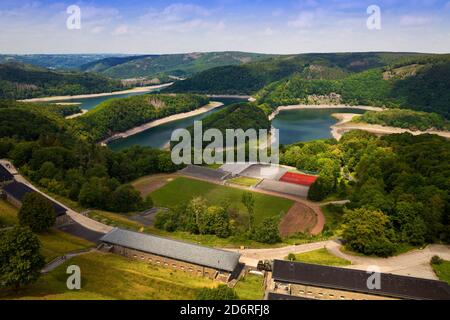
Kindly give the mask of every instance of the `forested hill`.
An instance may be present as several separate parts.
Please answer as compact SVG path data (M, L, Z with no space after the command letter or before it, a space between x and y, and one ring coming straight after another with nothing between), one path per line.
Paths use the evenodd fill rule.
M413 53L344 53L340 54L309 54L277 57L240 66L229 66L210 69L184 81L178 81L166 91L224 94L255 94L259 102L268 113L274 106L302 103L316 104L321 103L340 103L406 107L418 110L436 112L448 118L450 102L450 55L417 54Z
M90 73L70 72L64 72L54 71L43 68L17 63L7 63L5 64L0 64L0 99L23 99L47 96L72 95L98 93L116 91L124 88L119 80L112 80L105 77Z
M351 74L341 79L309 79L297 74L276 83L270 84L256 94L257 99L260 104L265 104L267 109L282 105L289 105L303 103L309 104L326 103L341 103L353 105L365 105L408 108L423 111L438 113L450 119L450 57L443 56L438 59L426 59L379 68L375 68L361 72Z
M428 56L428 55L409 53L329 53L325 54L307 54L276 56L260 61L250 63L240 66L214 68L198 74L182 82L177 83L169 90L178 92L188 91L202 93L247 94L251 94L271 83L295 74L299 75L306 79L340 79L349 74L408 60Z
M199 108L208 104L209 99L205 96L190 94L164 95L160 94L148 94L123 98L107 100L95 108L84 115L74 120L81 125L91 136L96 141L110 137L115 133L122 132L148 122L175 114L186 112Z
M267 55L254 53L236 52L207 52L203 53L172 54L160 55L150 55L102 59L82 66L80 70L98 72L108 77L124 79L135 78L165 78L169 76L182 77L186 77L205 70L216 67L230 65L239 65L252 62L271 57L271 55Z

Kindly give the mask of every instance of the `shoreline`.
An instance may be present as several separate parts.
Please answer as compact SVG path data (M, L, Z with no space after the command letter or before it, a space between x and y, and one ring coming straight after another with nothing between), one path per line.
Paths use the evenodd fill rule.
M163 118L151 121L123 132L115 134L97 143L103 146L107 146L112 141L129 137L158 126L175 121L180 120L202 114L219 107L223 106L224 104L220 102L211 101L209 104L194 110L182 113L176 114Z
M269 116L268 118L271 122L281 111L290 110L303 110L326 109L355 109L371 111L378 111L376 112L382 111L387 109L383 108L370 106L362 106L340 105L310 105L298 104L300 105L295 105L281 106L277 107Z
M88 94L69 96L57 96L37 98L27 99L23 100L19 100L19 102L48 102L57 101L72 100L83 99L103 97L119 95L125 94L140 93L149 92L158 89L168 87L174 83L172 81L171 83L149 86L141 87L137 87L130 89L118 91L103 93Z
M330 127L333 138L339 141L343 134L349 131L354 130L360 130L379 135L384 135L404 133L407 132L413 135L430 134L434 134L445 138L450 139L450 131L429 130L423 131L418 130L414 131L409 129L371 124L363 123L350 123L354 116L360 116L360 114L342 113L336 113L331 115L340 121L334 125Z
M65 117L65 119L70 120L68 119L73 119L81 116L88 112L90 110L85 109L81 109L81 111L82 112L78 113Z

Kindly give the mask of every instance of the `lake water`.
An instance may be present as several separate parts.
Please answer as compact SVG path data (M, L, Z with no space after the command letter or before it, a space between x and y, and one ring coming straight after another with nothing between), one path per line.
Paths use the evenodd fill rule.
M192 126L194 122L202 119L209 115L218 111L231 104L244 101L244 99L221 98L221 99L218 98L213 100L224 103L223 107L216 108L200 115L195 116L175 121L158 126L129 137L122 139L116 140L107 145L114 150L120 150L135 145L147 146L157 148L164 148L169 143L173 131L180 128L186 128Z
M305 142L320 139L327 139L332 137L330 127L338 122L331 115L334 113L350 113L363 114L365 110L336 108L337 109L297 110L284 110L279 113L272 122L272 126L280 130L280 144L291 144L297 142ZM223 102L224 106L212 110L203 114L175 121L152 128L130 137L114 141L108 145L112 150L120 150L135 145L148 146L156 148L164 148L170 140L172 132L179 128L186 128L192 126L194 122L202 119L211 114L216 112L230 104L246 101L243 99L222 98L213 100ZM115 98L123 98L136 95L147 94L145 93L135 93L112 96L71 100L73 102L81 102L80 108L89 110L92 109L99 104L107 100Z
M297 142L306 142L321 139L327 139L332 137L330 127L339 121L331 116L334 113L348 113L363 114L366 110L352 109L337 108L335 109L323 109L309 110L305 109L289 110L284 110L279 113L272 122L272 127L279 129L280 139L280 144L291 144Z

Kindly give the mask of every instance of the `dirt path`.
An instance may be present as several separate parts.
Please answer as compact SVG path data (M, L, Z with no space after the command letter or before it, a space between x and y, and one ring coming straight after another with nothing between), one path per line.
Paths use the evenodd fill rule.
M310 208L298 202L296 202L282 219L282 220L279 226L280 235L283 237L287 237L296 233L302 232L303 233L309 232L317 223L317 217L314 211Z
M117 133L98 143L101 145L105 145L113 140L125 138L135 135L139 133L158 126L175 121L191 117L205 113L209 111L217 108L223 106L223 103L219 102L211 101L210 103L204 106L194 110L187 112L180 113L152 121L130 129L123 132Z
M174 83L166 83L168 84L154 85L152 86L138 87L126 90L112 92L93 94L89 94L69 96L57 96L37 98L28 99L24 100L19 101L26 102L46 102L59 101L70 100L83 99L101 97L118 95L136 93L143 93L162 88L167 87Z
M133 187L135 187L141 194L144 197L162 187L177 177L178 176L177 172L172 174L157 174L140 178L132 183Z
M340 121L331 127L332 137L339 141L343 134L349 131L354 130L363 130L372 133L380 135L396 134L403 133L407 132L413 135L429 134L433 134L441 136L450 139L450 131L442 131L432 130L422 131L418 130L414 131L406 129L395 127L376 125L372 124L351 122L351 121L354 116L358 116L358 114L347 114L337 113L332 115Z

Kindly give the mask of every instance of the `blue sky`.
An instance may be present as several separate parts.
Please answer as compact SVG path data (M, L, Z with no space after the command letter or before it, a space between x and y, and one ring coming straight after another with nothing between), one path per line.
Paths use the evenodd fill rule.
M120 0L60 1L40 0L32 1L0 0L0 53L171 53L205 51L226 51L233 50L272 53L334 52L353 51L389 51L450 52L450 0L285 0L278 1L256 0L168 1ZM369 30L365 24L368 18L367 9L370 5L377 5L381 11L381 30ZM70 5L77 5L81 11L81 30L69 30L66 26L66 21L69 16L66 11Z

